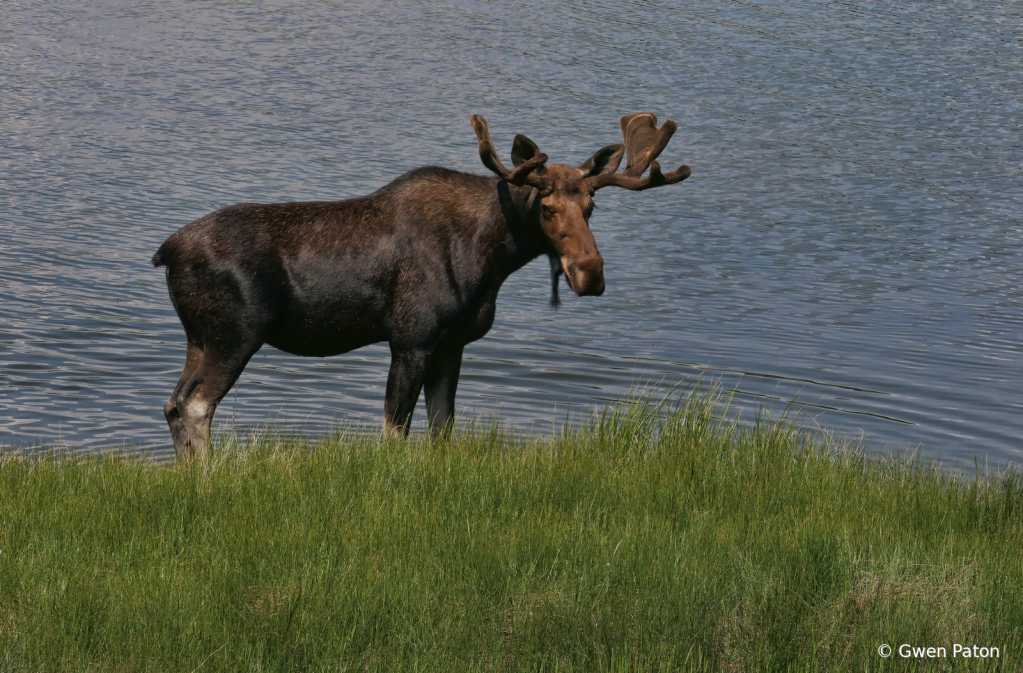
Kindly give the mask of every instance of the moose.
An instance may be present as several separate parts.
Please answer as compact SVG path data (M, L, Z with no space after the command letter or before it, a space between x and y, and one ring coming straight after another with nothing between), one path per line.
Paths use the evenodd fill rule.
M604 293L603 261L588 225L595 191L610 185L638 191L680 182L692 173L686 165L664 174L656 160L678 127L669 119L659 129L653 112L627 114L620 121L624 143L606 146L577 167L546 163L548 158L525 134L514 137L510 171L498 157L484 117L471 116L482 163L496 175L487 177L431 166L411 170L370 195L339 201L230 205L190 223L170 236L151 259L155 267L165 266L169 295L188 339L184 369L164 410L179 460L203 456L209 447L213 414L252 356L265 344L296 355L326 357L387 340L392 356L385 392L384 429L390 435L407 435L418 398L424 387L429 426L434 436L444 434L453 424L455 395L464 346L486 335L494 322L497 293L509 275L543 254L551 261L552 305L557 308L560 275L578 296L600 296ZM617 172L624 154L627 168Z

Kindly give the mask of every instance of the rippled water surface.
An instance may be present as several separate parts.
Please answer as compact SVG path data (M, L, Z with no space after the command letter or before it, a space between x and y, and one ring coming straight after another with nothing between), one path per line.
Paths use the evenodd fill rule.
M184 337L151 254L177 227L231 203L348 198L374 190L410 168L430 163L483 174L468 115L484 114L503 155L517 132L528 133L555 162L578 163L619 137L617 118L647 109L679 121L679 131L661 158L666 169L688 162L694 176L681 185L642 192L601 190L591 225L606 263L607 294L600 298L567 297L558 314L547 308L546 262L540 259L510 278L501 293L493 332L467 348L458 399L463 414L497 415L518 427L548 431L555 419L583 415L638 383L685 384L701 376L738 390L735 403L747 419L764 403L781 413L793 399L813 422L882 450L915 448L963 467L1019 458L1023 431L1023 208L1020 82L1023 60L1018 2L686 2L579 2L553 13L539 2L349 3L90 2L61 4L6 0L0 8L0 444L62 443L87 449L129 444L166 453L171 443L161 410L184 363ZM382 344L331 359L306 359L263 348L217 413L220 427L279 419L313 432L346 421L379 423L389 352Z

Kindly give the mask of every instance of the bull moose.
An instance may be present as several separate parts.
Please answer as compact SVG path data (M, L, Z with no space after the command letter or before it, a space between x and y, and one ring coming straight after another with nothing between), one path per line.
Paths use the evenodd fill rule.
M384 428L389 434L407 434L418 398L424 386L429 426L436 436L453 423L455 395L464 346L484 336L492 328L498 291L508 276L542 254L551 259L552 305L557 306L560 274L578 296L599 296L604 293L603 261L588 225L595 191L610 185L637 191L679 182L691 175L688 165L664 174L655 160L678 127L669 119L658 129L656 115L643 111L620 119L624 143L606 146L576 168L560 164L546 164L548 158L526 135L515 136L511 154L514 170L508 170L497 155L484 117L471 116L482 162L496 177L467 174L439 167L415 168L370 195L341 201L264 204L245 203L225 207L188 224L169 237L151 259L155 267L165 266L170 298L188 337L184 370L164 410L179 460L203 455L209 447L213 414L252 356L265 344L296 355L325 357L378 342L388 341L392 357L385 393ZM627 169L616 172L625 154Z

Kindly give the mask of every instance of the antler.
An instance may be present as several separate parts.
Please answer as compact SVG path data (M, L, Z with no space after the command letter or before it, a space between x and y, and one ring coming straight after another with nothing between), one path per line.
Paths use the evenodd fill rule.
M659 164L655 159L662 152L677 128L676 122L668 119L659 130L656 126L657 119L655 114L647 112L629 114L622 117L620 122L626 150L628 165L622 173L605 173L587 178L594 190L611 185L638 191L680 182L691 176L691 170L686 164L666 174L662 173ZM649 166L650 172L646 178L641 177Z
M533 173L538 169L542 169L548 158L547 154L539 153L524 162L511 171L506 168L498 157L493 143L490 136L486 120L482 117L474 114L471 118L471 123L479 140L479 155L484 165L506 181L517 186L529 185L538 189L544 195L549 194L553 188L551 181Z

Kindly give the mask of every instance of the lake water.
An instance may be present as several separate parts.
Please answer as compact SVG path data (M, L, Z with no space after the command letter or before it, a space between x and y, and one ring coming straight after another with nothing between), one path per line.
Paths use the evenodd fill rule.
M568 417L579 418L641 383L686 385L700 377L737 391L733 407L750 420L762 404L781 414L792 402L807 420L880 451L916 449L960 468L1018 460L1023 444L1023 108L1023 27L1017 2L687 2L676 5L583 0L554 8L544 2L135 2L44 3L6 0L0 9L0 445L56 443L83 450L127 445L172 456L162 409L184 362L184 337L151 254L171 232L214 209L234 203L347 198L368 193L415 166L434 164L482 174L469 114L483 114L504 157L516 132L528 134L554 162L577 164L619 138L618 116L645 109L678 121L679 130L661 159L666 170L687 162L694 175L685 183L641 193L603 189L591 225L606 263L607 294L598 299L564 295L563 309L549 310L546 260L538 260L510 278L501 293L493 332L466 349L458 400L462 415L498 415L513 426L545 433ZM304 359L263 348L217 413L220 428L277 420L315 434L338 422L381 423L388 351L382 344L331 359Z

